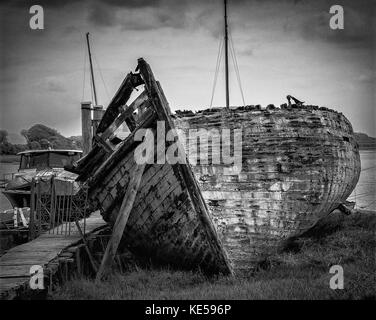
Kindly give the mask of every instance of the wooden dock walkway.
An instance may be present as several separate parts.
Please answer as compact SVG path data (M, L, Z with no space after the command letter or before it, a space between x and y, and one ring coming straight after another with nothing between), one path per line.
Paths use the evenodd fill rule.
M65 228L70 224L70 235L58 233L51 230L49 233L45 233L33 240L24 244L15 247L11 249L0 258L0 300L13 295L9 292L15 292L19 287L28 285L30 278L30 268L34 265L39 265L44 268L65 249L78 243L82 240L79 231L74 223L68 224L65 223L56 228ZM91 216L86 219L85 236L107 225L99 213L99 210L91 214ZM82 219L79 224L82 225L83 221Z

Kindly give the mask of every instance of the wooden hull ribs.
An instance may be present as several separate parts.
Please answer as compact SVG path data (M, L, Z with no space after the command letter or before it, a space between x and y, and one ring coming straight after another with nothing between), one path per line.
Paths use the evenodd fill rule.
M144 166L141 180L124 231L122 241L134 255L140 258L149 260L156 264L162 264L188 269L199 268L208 273L231 273L232 269L220 242L197 183L188 164L157 163L157 149L155 140L155 161L151 160ZM142 58L138 60L138 73L129 73L107 109L97 130L92 150L70 170L79 174L78 181L87 181L89 186L88 197L102 213L105 220L115 223L132 176L140 165L135 159L134 152L141 141L136 141L135 136L144 129L149 129L156 137L157 121L164 121L166 132L174 127L169 107L159 83L155 80L150 67ZM128 107L126 104L135 88L143 86L144 90ZM119 143L118 132L123 133L129 129L129 135ZM121 127L125 123L128 128Z
M114 224L114 233L121 232L122 242L134 255L154 263L189 269L199 268L207 272L231 274L252 269L259 260L271 253L284 240L306 230L344 201L354 188L360 172L359 155L350 123L340 114L330 111L303 107L290 111L280 109L259 111L247 109L204 111L189 115L172 115L160 85L155 79L149 65L141 57L135 73L129 73L108 107L98 127L91 151L69 170L78 174L77 181L86 181L89 187L88 196L95 208L100 210L105 220ZM181 134L189 135L189 129L227 129L233 130L228 134L234 139L233 129L242 129L240 171L225 172L228 166L214 160L215 152L224 152L223 140L212 140L211 146L206 142L209 155L208 162L199 160L194 164L190 161L192 154L188 146L197 141L183 140ZM181 161L169 161L166 156L173 146ZM133 91L144 88L133 102L127 105ZM180 130L180 139L174 131L175 127ZM235 145L228 150L235 156ZM139 147L149 145L149 152ZM115 249L120 240L115 238ZM221 145L215 149L215 141ZM140 162L140 154L146 162ZM111 256L111 247L107 253Z

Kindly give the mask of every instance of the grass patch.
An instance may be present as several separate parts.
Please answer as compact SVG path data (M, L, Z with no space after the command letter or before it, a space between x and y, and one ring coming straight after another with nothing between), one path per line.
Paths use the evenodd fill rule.
M209 278L199 272L187 272L164 269L143 269L136 271L112 274L109 279L98 284L91 279L84 278L71 280L51 294L50 299L185 299L343 299L376 299L375 255L376 241L375 237L376 217L375 212L364 212L346 216L335 212L309 232L297 239L292 240L283 251L260 264L259 268L252 276L235 278L219 276ZM330 276L329 267L337 263L344 268L344 290L330 290L329 285Z

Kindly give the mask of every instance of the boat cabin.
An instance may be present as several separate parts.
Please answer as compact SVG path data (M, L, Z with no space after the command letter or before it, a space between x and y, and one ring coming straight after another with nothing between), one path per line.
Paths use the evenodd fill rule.
M18 153L21 157L20 162L20 166L18 171L22 171L30 169L35 169L40 170L48 168L64 168L64 166L71 165L76 161L82 156L82 150L30 150Z

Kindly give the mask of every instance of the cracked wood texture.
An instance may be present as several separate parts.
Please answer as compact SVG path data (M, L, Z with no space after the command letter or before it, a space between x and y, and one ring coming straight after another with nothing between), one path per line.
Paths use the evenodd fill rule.
M190 167L186 164L158 164L154 163L145 166L144 173L125 228L122 241L134 255L157 264L173 265L179 268L192 269L199 268L208 273L232 273L232 270L209 215L208 210ZM115 224L131 174L139 164L135 162L134 151L141 142L133 140L138 129L149 129L157 138L157 121L164 121L166 131L174 126L167 101L160 85L155 81L150 66L140 57L137 69L141 73L132 75L141 83L140 76L145 86L145 90L136 100L148 96L145 110L139 110L135 123L135 128L131 129L131 133L112 150L104 150L103 146L97 143L88 155L80 160L73 170L79 173L78 181L88 181L89 189L88 196L97 209L100 209L105 220ZM107 110L99 127L104 131L117 121L120 112L114 107ZM125 103L131 93L122 93L128 86L125 81L118 91L121 104ZM156 157L158 138L153 140ZM166 143L166 148L172 143Z
M223 109L213 109L196 112L178 112L174 117L175 127L179 130L187 152L190 157L189 143L197 143L189 139L188 129L231 129L242 129L242 167L239 174L224 174L225 165L213 163L210 151L208 164L197 164L192 168L210 212L223 246L236 273L247 272L268 255L273 254L286 239L300 234L311 227L345 201L355 187L360 173L360 160L358 148L350 122L342 114L326 108L294 105L290 108L265 108L243 107L227 111ZM211 153L216 151L215 145L210 146Z
M208 273L229 272L222 248L217 245L217 235L211 233L208 226L202 220L196 209L177 166L167 164L152 164L146 165L136 197L125 228L122 242L137 257L151 261L156 264L172 265L179 268L192 269L199 268ZM118 160L104 167L95 175L100 175L100 183L95 179L90 183L89 196L96 206L103 214L104 219L112 224L116 221L125 191L130 179L130 173L134 171L137 165L134 158L133 149L128 151L125 144L118 148L112 156L118 156ZM156 128L152 125L150 129L155 133Z

